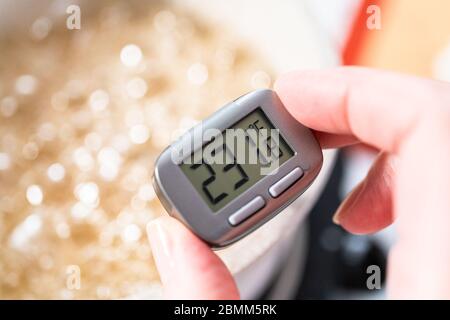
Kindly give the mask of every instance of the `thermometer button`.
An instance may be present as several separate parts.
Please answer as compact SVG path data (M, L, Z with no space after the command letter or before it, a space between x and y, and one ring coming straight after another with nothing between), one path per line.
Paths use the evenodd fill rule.
M269 190L270 195L275 198L282 194L283 192L291 186L298 180L303 176L303 171L300 167L296 167L296 168L282 178L277 182L270 187Z
M235 226L239 224L246 219L257 212L258 211L265 206L265 201L262 196L257 196L252 200L237 211L231 215L228 219L229 223L233 226Z

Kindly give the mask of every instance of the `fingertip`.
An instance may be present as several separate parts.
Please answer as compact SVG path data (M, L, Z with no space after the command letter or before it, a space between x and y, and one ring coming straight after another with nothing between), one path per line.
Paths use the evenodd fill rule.
M285 89L289 88L292 83L293 78L297 75L303 71L291 71L286 73L285 73L278 77L275 82L274 85L274 89L277 93L282 94L283 94Z
M305 70L290 72L279 77L275 83L274 88L283 104L290 114L300 122L310 128L320 131L324 131L337 134L351 134L348 129L345 114L336 108L336 102L342 99L346 92L346 86L339 78L340 74L336 68L331 70Z
M156 219L149 222L146 227L147 235L152 252L155 263L160 275L162 283L168 283L170 280L170 274L174 267L174 262L172 258L173 254L173 242L170 236L171 222L170 218L161 217Z
M147 227L148 236L157 268L159 272L164 289L166 297L172 299L239 299L239 294L236 285L232 276L224 264L216 254L210 249L208 245L198 238L192 232L176 219L169 217L161 217L149 223Z
M274 89L285 107L290 114L298 121L308 126L308 119L307 112L308 106L304 104L301 97L305 88L302 83L302 79L304 76L305 71L293 71L285 74L279 77L276 81L274 85Z

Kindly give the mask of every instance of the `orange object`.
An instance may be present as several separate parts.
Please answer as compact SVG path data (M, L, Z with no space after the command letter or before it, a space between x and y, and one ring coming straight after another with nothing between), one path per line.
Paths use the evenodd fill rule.
M450 21L449 17L450 7L450 0L430 0L426 1L416 0L397 0L393 1L381 0L363 0L358 16L355 20L353 30L350 35L343 53L343 60L345 65L359 65L386 69L413 74L421 76L433 77L433 66L436 58L442 50L450 44ZM366 12L369 5L378 5L381 10L381 30L370 30L365 26L370 14Z

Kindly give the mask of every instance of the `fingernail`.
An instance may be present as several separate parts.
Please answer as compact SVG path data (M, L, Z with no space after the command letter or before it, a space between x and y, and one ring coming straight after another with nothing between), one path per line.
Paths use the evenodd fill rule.
M339 216L339 208L333 216L332 219L333 223L337 224L335 225L340 225Z
M152 250L153 255L157 263L167 265L170 267L174 266L173 258L172 245L167 228L164 222L160 217L158 219L151 221L147 224L147 234Z
M334 215L333 214L332 220L336 225L340 225L341 223L341 216L342 212L349 210L357 201L363 189L363 182L362 182L356 186L349 194L343 202L339 207Z

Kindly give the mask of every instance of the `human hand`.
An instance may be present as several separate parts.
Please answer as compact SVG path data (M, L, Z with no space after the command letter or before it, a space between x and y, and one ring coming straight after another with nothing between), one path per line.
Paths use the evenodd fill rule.
M390 253L388 271L388 292L390 298L450 298L450 85L446 83L367 69L343 67L332 70L297 72L291 73L276 81L276 90L285 106L298 121L315 130L322 147L337 147L357 141L370 145L381 151L366 177L345 199L335 215L334 220L347 230L354 233L363 234L375 232L389 225L397 218L398 240Z
M286 107L298 121L313 129L323 148L338 147L358 142L366 143L381 151L366 178L346 197L333 219L349 232L362 234L375 232L391 224L397 217L399 239L391 252L389 262L388 281L390 298L450 298L450 140L450 84L361 68L344 67L330 70L294 72L281 77L275 85L275 89ZM175 219L164 217L150 223L148 233L157 267L160 273L167 298L206 299L234 299L240 297L232 277L220 259L200 240Z

